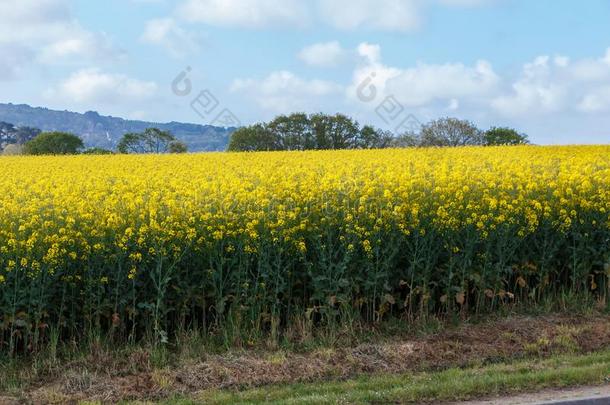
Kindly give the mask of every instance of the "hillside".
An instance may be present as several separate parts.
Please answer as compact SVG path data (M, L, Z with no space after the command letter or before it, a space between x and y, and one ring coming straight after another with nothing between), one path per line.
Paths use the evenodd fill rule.
M81 137L84 141L87 147L94 147L113 148L123 135L130 132L140 132L150 127L154 127L172 132L176 137L186 143L191 151L217 151L226 149L230 135L236 128L225 128L208 125L201 125L175 122L165 123L159 123L131 120L108 116L102 116L96 112L90 111L83 114L66 111L59 111L26 105L6 104L0 103L0 120L14 125L18 127L31 127L38 128L44 131L63 131L73 133Z

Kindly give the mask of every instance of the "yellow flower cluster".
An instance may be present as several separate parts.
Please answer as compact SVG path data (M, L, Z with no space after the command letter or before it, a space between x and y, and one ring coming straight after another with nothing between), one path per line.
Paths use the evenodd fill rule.
M436 272L416 283L415 269L437 266L450 272L434 282L439 295L460 294L462 304L468 283L474 283L491 297L508 278L492 279L488 269L514 266L561 269L562 247L569 240L586 250L589 242L608 240L610 225L610 146L524 147L513 147L295 152L127 156L1 157L0 198L0 285L33 286L22 280L38 280L41 286L64 280L82 291L75 298L94 291L87 281L96 280L103 292L121 284L154 286L158 291L182 277L190 279L172 290L179 298L197 286L209 290L217 311L247 293L256 298L274 292L284 300L290 285L307 290L300 295L314 297L318 288L333 297L370 274L388 273L349 293L355 302L379 302L388 294L433 294L428 284ZM326 287L302 287L312 280L334 280L339 287L327 293ZM63 289L39 295L59 297L50 304L65 308ZM578 235L552 245L548 240L578 228ZM596 246L600 262L610 263L607 246ZM340 261L348 271L364 271L362 277L351 280L335 261ZM268 287L284 272L288 280L281 287ZM534 256L534 252L557 251L557 257ZM271 275L264 275L254 262L267 264ZM413 258L422 252L429 255L422 265ZM469 277L456 275L460 267L472 272ZM524 246L505 242L530 238ZM239 277L234 274L240 266L249 266ZM0 305L12 305L4 292ZM188 299L205 300L194 291ZM108 307L119 305L115 295ZM318 302L328 303L328 297L319 296ZM149 281L147 272L157 274ZM371 294L362 292L371 285ZM548 276L538 282L548 284ZM497 255L506 251L506 259Z
M9 271L15 262L33 270L43 263L52 267L68 261L82 261L111 241L116 249L128 252L135 266L143 254L133 252L146 245L152 254L156 246L164 246L166 255L178 255L187 242L198 244L246 236L248 250L256 251L262 228L275 240L292 241L299 252L307 250L303 235L320 232L320 227L339 225L346 235L355 236L368 253L374 244L384 243L374 238L382 229L396 226L406 233L424 231L419 222L426 218L440 228L455 229L473 224L484 236L502 224L519 224L518 237L535 231L543 219L550 219L558 227L568 229L583 211L610 212L610 146L552 147L485 148L238 154L205 154L174 156L129 156L2 158L3 175L0 179L0 237L4 271ZM179 242L170 248L162 243L165 239Z

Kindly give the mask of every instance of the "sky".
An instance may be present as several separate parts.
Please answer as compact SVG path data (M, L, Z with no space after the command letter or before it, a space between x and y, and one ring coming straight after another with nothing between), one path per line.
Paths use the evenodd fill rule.
M83 112L93 110L105 115L159 122L177 121L226 126L266 121L280 114L295 112L345 113L364 123L396 132L404 132L439 117L456 117L470 120L483 129L493 126L509 126L528 134L535 144L610 143L610 0L123 0L0 0L0 102L24 103L56 109Z

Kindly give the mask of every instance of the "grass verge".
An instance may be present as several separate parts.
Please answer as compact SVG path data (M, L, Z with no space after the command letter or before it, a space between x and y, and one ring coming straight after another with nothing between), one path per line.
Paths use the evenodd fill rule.
M383 393L407 388L427 392L421 385L429 379L437 389L456 377L452 374L442 374L441 370L472 370L473 376L487 379L495 375L493 365L503 364L510 369L525 361L530 361L525 369L531 370L544 359L600 353L610 348L610 317L607 313L567 311L563 313L530 316L522 315L465 320L461 322L431 320L418 324L404 322L391 332L384 330L370 330L365 334L341 334L331 341L314 337L291 346L238 347L222 350L198 334L184 335L170 345L148 347L144 345L123 346L106 339L92 337L89 346L59 346L53 350L46 350L30 358L0 359L0 403L9 400L31 403L77 403L84 401L118 402L123 401L163 401L178 395L199 400L198 393L213 393L219 397L210 401L239 401L240 390L260 389L251 393L277 393L281 398L281 387L295 387L300 390L316 390L310 395L295 396L299 399L313 397L310 402L317 402L319 393L327 395L347 389L351 396L363 391L359 387L368 382ZM597 383L584 369L579 371L582 381L567 380L565 385ZM357 397L342 399L339 393L328 402L360 402ZM447 392L458 393L463 392L448 385ZM342 382L350 381L356 388L346 388ZM496 382L499 390L511 387ZM494 389L484 386L483 391L493 393ZM461 386L468 387L475 383L462 382ZM558 377L549 374L550 381Z
M541 389L603 384L610 379L610 349L597 353L585 355L566 355L549 358L465 369L454 368L443 371L395 375L367 376L347 381L273 386L242 391L227 391L217 390L207 391L190 399L173 398L165 404L176 403L181 405L196 404L256 404L261 403L294 404L334 404L341 403L358 404L381 403L407 403L412 402L461 400Z

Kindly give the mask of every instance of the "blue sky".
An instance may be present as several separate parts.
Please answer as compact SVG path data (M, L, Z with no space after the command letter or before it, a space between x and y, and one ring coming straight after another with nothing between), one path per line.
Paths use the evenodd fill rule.
M450 115L471 120L481 127L512 126L528 134L536 144L606 143L610 142L610 5L607 0L333 0L33 0L0 0L0 53L0 101L79 111L96 110L103 114L154 121L219 122L217 118L228 111L243 124L270 119L276 115L295 111L345 113L365 122L398 132L408 124ZM191 85L188 94L177 95L171 84L182 71ZM197 111L190 106L198 100Z

